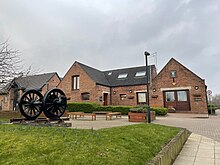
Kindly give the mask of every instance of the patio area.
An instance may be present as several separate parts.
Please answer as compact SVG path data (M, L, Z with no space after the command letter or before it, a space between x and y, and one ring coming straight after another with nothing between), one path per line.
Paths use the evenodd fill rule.
M115 117L111 119L113 120L106 120L106 116L104 115L96 115L96 120L91 120L91 116L86 116L75 119L71 119L68 121L64 121L67 123L71 123L71 128L88 129L95 129L95 130L104 128L108 128L122 126L130 125L135 124L140 124L143 122L129 122L128 120L128 116L126 115L122 115L121 118L117 118Z

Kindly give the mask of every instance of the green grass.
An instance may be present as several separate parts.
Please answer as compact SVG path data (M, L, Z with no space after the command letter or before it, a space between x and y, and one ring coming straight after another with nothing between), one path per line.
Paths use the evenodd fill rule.
M36 126L14 125L0 124L0 164L5 165L13 164L20 165L61 165L80 165L78 164L87 165L97 165L101 164L105 165L109 164L120 165L138 165L144 164L155 156L161 149L164 146L178 133L180 129L171 127L151 124L140 124L128 126L97 130L85 130L65 128L55 127L42 127Z
M9 117L0 117L0 123L9 123L11 118Z

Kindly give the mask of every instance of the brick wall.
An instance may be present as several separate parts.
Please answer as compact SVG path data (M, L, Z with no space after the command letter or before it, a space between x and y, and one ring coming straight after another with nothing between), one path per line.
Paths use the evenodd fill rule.
M57 87L60 82L60 80L58 76L56 75L58 74L54 74L54 76L47 82L48 83L44 85L42 89L42 92L41 92L43 95L50 89Z
M112 105L122 105L127 106L125 105L133 106L137 105L137 92L146 92L146 85L139 85L135 86L131 86L121 87L116 87L112 88ZM122 99L120 97L121 94L126 94L126 98Z
M103 93L109 93L111 88L102 86L96 84L82 68L76 63L73 64L73 65L66 74L61 82L57 87L64 91L68 99L69 98L70 99L69 102L95 102L101 104L102 104L102 100L101 102L100 99L101 95L103 98ZM72 76L76 76L74 75L79 75L79 89L77 90L72 90ZM90 95L90 99L88 100L82 100L82 96L80 95L83 93L89 93ZM108 98L108 103L110 103L110 94Z

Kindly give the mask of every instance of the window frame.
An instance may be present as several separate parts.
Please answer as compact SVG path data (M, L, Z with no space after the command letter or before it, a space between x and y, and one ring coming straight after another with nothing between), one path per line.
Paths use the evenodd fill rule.
M177 77L177 73L176 70L172 70L170 73L170 77L172 78L176 78Z
M147 102L147 92L137 92L136 96L137 94L137 104L146 104ZM146 101L142 101L140 102L139 94L145 94L145 99L144 100Z
M73 76L72 77L72 91L77 90L79 90L80 85L79 87L80 83L79 85L80 81L80 76L79 75L75 75Z
M137 73L136 71L135 77L145 77L146 75L146 71L138 71Z
M129 73L120 73L117 78L119 79L123 79L127 78L128 74Z
M90 93L88 92L83 92L85 93L81 93L81 99L84 100L90 100Z
M175 102L176 100L175 95L175 91L166 91L165 94L165 101L168 102ZM166 99L168 98L167 95L169 93L173 93L173 101L172 99L170 100Z

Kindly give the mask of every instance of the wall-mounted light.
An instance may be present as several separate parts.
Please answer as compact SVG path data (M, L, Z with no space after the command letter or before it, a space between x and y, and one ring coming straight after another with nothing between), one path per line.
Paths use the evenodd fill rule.
M153 88L153 92L156 92L156 88Z
M113 94L116 94L116 91L113 91Z
M195 86L194 89L197 90L199 89L199 86Z
M129 90L129 93L132 93L132 90Z

